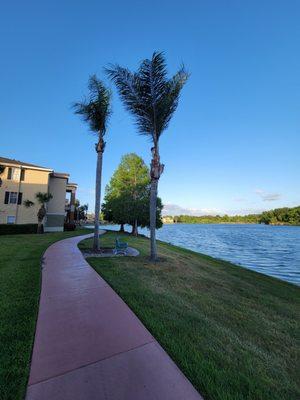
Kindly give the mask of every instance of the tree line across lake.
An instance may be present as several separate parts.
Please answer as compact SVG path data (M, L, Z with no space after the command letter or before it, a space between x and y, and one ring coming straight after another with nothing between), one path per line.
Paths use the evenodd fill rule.
M191 216L187 215L173 216L164 216L164 222L185 223L253 223L258 223L270 225L300 225L300 206L296 207L290 208L287 207L274 209L275 210L266 211L260 214L251 214L243 216L239 215L233 216L224 215L222 216L218 215L214 216Z

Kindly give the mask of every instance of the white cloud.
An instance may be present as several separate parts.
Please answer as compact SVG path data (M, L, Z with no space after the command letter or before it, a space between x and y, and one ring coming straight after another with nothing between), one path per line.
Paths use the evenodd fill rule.
M219 214L218 210L214 209L202 208L204 209L188 208L182 207L178 205L174 204L165 204L162 213L164 215L173 215L171 216L180 215L190 215L194 216L209 215L215 215Z
M266 210L266 208L255 208L247 207L249 208L230 209L226 209L222 210L205 208L197 209L191 208L187 208L174 204L165 204L162 213L163 216L168 215L175 216L182 215L201 216L205 215L205 216L209 215L213 216L218 215L222 216L226 214L231 216L236 215L259 214Z
M281 198L281 194L279 193L273 193L267 192L263 190L259 189L256 189L255 192L263 201L275 201Z
M260 214L264 211L268 211L264 208L252 208L248 207L250 208L236 209L227 210L229 211L225 214L232 216L237 215L241 215L241 216L245 215L254 214Z

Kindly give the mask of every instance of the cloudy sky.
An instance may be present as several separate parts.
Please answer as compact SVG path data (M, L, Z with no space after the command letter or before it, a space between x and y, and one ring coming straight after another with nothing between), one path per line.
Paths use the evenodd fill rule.
M144 2L138 1L101 2L88 0L83 2L69 1L18 1L2 3L0 15L0 74L1 78L0 107L1 156L14 158L51 167L58 171L69 172L72 180L79 184L78 198L93 207L96 154L94 150L95 139L81 120L72 113L70 104L84 96L89 75L95 73L104 79L103 66L116 62L135 70L140 60L150 56L154 50L164 50L171 75L183 61L192 75L182 94L178 109L168 129L161 138L161 158L166 167L160 182L159 193L168 210L195 214L210 213L249 213L282 206L294 206L300 203L299 179L300 165L299 149L300 145L299 109L300 103L300 5L299 1L208 1L188 0L184 3L153 0L145 12ZM113 112L108 131L103 173L104 185L108 182L124 153L135 152L150 163L150 142L137 134L132 118L127 114L114 91Z

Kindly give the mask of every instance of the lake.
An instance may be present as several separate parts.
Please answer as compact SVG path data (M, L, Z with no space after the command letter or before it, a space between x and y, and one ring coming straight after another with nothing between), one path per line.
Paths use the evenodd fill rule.
M250 224L166 224L157 231L157 238L163 241L214 257L229 261L233 263L295 284L300 285L300 226L271 226ZM149 236L149 230L140 228L139 232ZM117 230L118 226L109 225L107 228Z

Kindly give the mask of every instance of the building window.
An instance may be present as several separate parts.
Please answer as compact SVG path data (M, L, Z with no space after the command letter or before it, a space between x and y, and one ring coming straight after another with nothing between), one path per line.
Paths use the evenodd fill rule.
M5 192L5 199L4 203L7 204L21 204L22 202L22 193L12 192Z
M21 169L21 171L20 180L23 181L25 180L25 169Z
M15 168L9 167L8 170L7 178L8 180L19 181L20 179L20 168Z
M7 224L14 224L15 222L15 216L7 216Z
M9 192L9 204L16 204L17 202L17 192Z
M12 179L12 169L10 166L8 169L7 175L7 179L10 180Z

